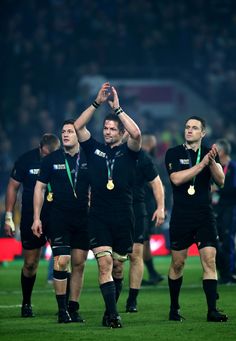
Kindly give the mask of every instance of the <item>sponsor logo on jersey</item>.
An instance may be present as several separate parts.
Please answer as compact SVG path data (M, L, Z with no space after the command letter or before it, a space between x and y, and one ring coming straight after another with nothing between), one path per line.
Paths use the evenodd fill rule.
M57 170L66 169L66 168L65 164L54 164L53 167L54 170Z
M188 165L189 163L189 159L179 159L180 164L184 165Z
M29 169L29 174L38 175L39 173L39 169Z
M105 153L98 149L96 149L94 153L95 154L101 157L105 158L106 157L106 153Z

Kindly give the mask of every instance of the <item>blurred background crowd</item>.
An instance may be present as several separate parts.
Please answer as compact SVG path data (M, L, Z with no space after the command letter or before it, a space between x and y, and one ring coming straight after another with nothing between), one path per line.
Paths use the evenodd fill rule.
M38 145L40 136L46 132L58 133L64 119L75 117L93 101L99 88L104 81L116 79L131 79L160 80L171 79L181 82L198 94L218 115L209 117L210 132L209 143L222 136L231 142L234 156L236 151L236 114L236 2L232 0L99 0L42 0L1 0L0 9L0 76L0 109L1 113L0 130L0 195L3 200L10 171L14 161L19 155ZM122 106L131 116L136 118L142 130L156 135L158 143L157 156L163 181L168 187L162 159L167 148L182 141L183 123L173 117L159 120L147 112L145 116L140 118L137 98L127 95L124 90L120 94ZM100 115L90 128L99 135L101 128ZM208 121L207 111L204 116Z

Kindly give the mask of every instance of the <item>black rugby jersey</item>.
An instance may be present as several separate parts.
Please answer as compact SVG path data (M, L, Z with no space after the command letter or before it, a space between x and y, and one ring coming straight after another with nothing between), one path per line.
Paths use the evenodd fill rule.
M78 152L73 156L65 152L61 149L58 150L53 152L44 158L41 165L40 172L38 179L41 182L46 184L50 183L52 189L53 195L53 200L52 204L59 208L67 209L71 209L86 208L88 205L88 190L89 186L88 182L87 163L85 155L82 149L80 151L78 160ZM77 182L75 190L76 191L77 199L74 195L73 191L67 172L65 162L65 158L67 159L70 169L72 180L74 184L74 182L76 167L76 161L79 165L78 173Z
M98 142L91 137L89 140L80 143L86 154L88 164L89 180L91 187L91 207L101 208L106 207L127 207L127 205L132 205L133 200L133 196L132 192L134 183L137 160L139 152L132 151L128 148L127 143L116 146L112 148L109 146ZM108 173L106 159L109 160L114 160L114 167L112 176L114 184L114 190L108 190L106 186L108 181Z
M147 214L145 199L145 194L146 186L147 182L153 181L158 175L158 173L157 168L152 159L148 154L148 153L142 150L141 150L139 154L137 165L135 180L135 183L133 193L133 197L134 205L138 205L140 210L141 210L140 214Z
M209 207L211 201L210 196L211 174L210 170L207 165L196 177L194 182L195 194L190 196L187 191L190 185L192 185L192 181L187 182L179 186L175 185L171 182L173 193L173 204L179 206L189 208L200 208ZM189 157L184 145L180 145L175 147L171 148L166 152L165 161L166 168L169 175L174 172L176 172L190 168L190 162ZM196 164L198 149L196 152L192 149L188 149L191 157L192 167ZM204 146L201 146L201 153L200 162L207 153L208 153L210 149ZM215 161L219 163L219 158L217 157Z
M39 148L37 148L23 154L23 155L19 157L15 163L11 173L11 178L22 184L22 213L27 212L33 212L33 198L35 183L36 183L40 167L41 161Z
M219 190L219 195L220 197L218 205L221 207L224 206L228 206L232 205L232 206L236 205L236 162L231 160L228 165L227 168L227 172L226 170L224 187L220 189Z

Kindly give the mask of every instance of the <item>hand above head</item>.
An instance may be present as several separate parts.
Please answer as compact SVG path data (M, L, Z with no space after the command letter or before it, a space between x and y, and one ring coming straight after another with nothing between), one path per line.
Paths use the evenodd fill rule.
M110 92L110 84L111 83L107 82L103 84L98 93L95 101L96 101L98 105L99 105L103 103L107 100L111 93Z
M15 225L13 219L12 212L6 212L5 217L5 223L4 227L5 233L7 236L12 237L15 235Z
M114 110L120 107L118 95L116 89L112 86L111 88L113 100L109 99L108 102L111 108Z

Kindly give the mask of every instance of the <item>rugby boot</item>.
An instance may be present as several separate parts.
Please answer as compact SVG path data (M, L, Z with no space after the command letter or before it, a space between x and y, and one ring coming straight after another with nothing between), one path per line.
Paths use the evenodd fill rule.
M60 311L59 309L58 316L58 323L68 323L72 322L71 318L68 311L65 309L61 309Z
M137 306L136 302L131 303L127 301L126 308L126 312L129 313L136 313L138 312L137 307Z
M178 309L171 309L169 313L169 320L172 321L176 321L181 322L186 319L182 316L180 314Z
M71 318L71 322L73 322L84 323L86 321L80 316L79 311L79 303L75 302L71 302L71 301L69 302L68 311Z
M22 304L21 311L21 317L27 318L28 317L35 317L34 313L33 315L32 306L29 304L24 304L23 306Z
M118 315L111 316L113 315L111 315L109 319L110 320L109 323L109 327L112 328L122 328L121 317Z
M227 315L220 312L216 309L214 310L212 310L208 312L207 317L207 321L210 322L227 322L228 318L228 316Z

